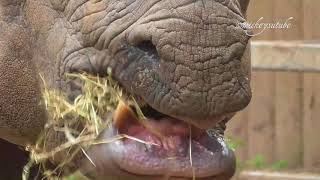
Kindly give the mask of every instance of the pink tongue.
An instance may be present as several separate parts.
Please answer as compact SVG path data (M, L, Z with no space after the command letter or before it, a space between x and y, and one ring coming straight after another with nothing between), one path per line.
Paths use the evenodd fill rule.
M148 128L161 132L162 135L167 136L174 135L178 135L184 137L189 136L189 131L190 133L189 127L187 124L181 121L171 118L165 118L157 121L152 119L148 119L148 125L147 123Z
M159 145L159 146L164 148L164 149L172 151L176 151L177 149L181 144L183 140L185 141L189 136L189 126L185 123L183 123L179 121L171 119L162 119L158 121L152 119L148 119L146 124L147 128L138 124L130 126L127 133L129 135L145 141L148 142Z
M127 129L128 133L128 135L135 136L140 132L143 131L149 131L153 133L161 138L163 138L167 136L173 136L175 135L183 137L188 137L190 132L189 127L186 123L173 119L166 118L166 119L157 120L149 119L144 120L143 125L137 123L129 125Z
M169 154L175 156L181 154L181 149L186 149L185 145L189 144L190 133L190 129L189 125L181 121L170 118L165 118L167 119L155 120L151 119L147 119L144 124L146 127L139 124L133 124L127 128L127 134L141 140L155 144L159 145L153 147L158 149L165 154ZM197 138L197 137L201 136L202 132L197 129L192 128L192 135L193 139ZM166 150L164 151L161 150Z
M179 151L178 150L178 147L181 146L182 142L187 140L184 138L180 136L177 135L167 136L163 138L160 138L151 133L145 129L142 129L142 130L133 136L141 140L154 144L157 144L153 147L158 148L162 148L168 151L175 152ZM138 127L137 129L139 129Z

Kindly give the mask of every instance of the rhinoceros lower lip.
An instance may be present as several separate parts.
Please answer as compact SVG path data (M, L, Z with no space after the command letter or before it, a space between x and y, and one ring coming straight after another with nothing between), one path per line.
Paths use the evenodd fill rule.
M234 166L234 157L233 152L229 150L222 137L217 135L209 136L206 130L202 130L188 124L183 121L168 117L163 117L156 119L149 117L142 124L136 120L129 107L123 106L118 108L114 115L113 132L120 134L125 134L136 139L124 139L114 142L110 147L113 159L121 169L132 174L144 176L163 176L185 178L192 178L194 175L198 178L204 178L216 176L224 173Z

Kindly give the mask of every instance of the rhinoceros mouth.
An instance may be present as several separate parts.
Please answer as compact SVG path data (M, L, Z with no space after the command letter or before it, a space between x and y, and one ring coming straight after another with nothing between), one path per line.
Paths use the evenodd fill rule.
M141 108L146 117L143 121L136 118L134 109L120 103L113 117L113 125L102 133L101 139L109 139L120 134L124 134L130 137L113 142L108 145L98 145L91 151L92 155L103 153L109 156L122 172L136 176L147 176L149 180L153 177L163 177L168 179L173 177L183 179L189 179L194 177L198 179L205 179L211 177L216 177L222 175L227 175L227 179L233 175L235 164L235 159L233 151L229 149L222 135L216 132L198 128L183 121L158 112L149 106ZM106 162L102 159L93 159L96 165L101 169Z
M90 150L89 155L95 166L94 170L104 174L110 164L116 165L117 169L125 173L140 177L146 176L149 178L141 178L149 180L153 177L159 177L185 179L191 179L194 177L198 179L205 179L223 176L223 179L229 179L234 174L235 164L235 157L233 151L229 149L223 137L223 132L211 131L212 125L221 122L226 122L232 117L234 113L228 113L217 116L201 122L201 124L195 123L189 123L192 118L188 119L174 115L169 112L159 110L153 107L146 98L147 95L135 93L130 91L130 87L134 86L132 77L137 77L136 72L158 67L159 58L154 47L150 47L150 43L143 43L143 46L136 47L130 46L126 46L115 55L115 60L108 65L112 70L112 74L124 91L142 100L141 109L145 117L142 121L135 116L135 109L124 105L119 105L113 117L113 125L102 132L100 137L103 141L123 134L132 138L126 138L115 141L109 144L96 145ZM198 122L194 120L192 122Z

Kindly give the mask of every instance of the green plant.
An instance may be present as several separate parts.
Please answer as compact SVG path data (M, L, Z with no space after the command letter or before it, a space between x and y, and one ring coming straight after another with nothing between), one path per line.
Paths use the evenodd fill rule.
M266 162L265 157L262 155L256 155L253 159L249 160L247 164L249 165L249 167L257 169L262 169L267 167L268 166Z
M231 150L235 151L239 148L245 145L246 144L245 141L239 138L236 138L232 136L227 136L226 138L226 142L228 146Z
M262 169L268 169L276 171L279 171L287 168L289 164L288 162L284 160L280 160L274 163L267 163L266 158L262 155L258 154L260 155L256 155L253 159L247 161L241 166L245 168Z
M280 160L276 162L271 164L267 162L266 157L260 154L258 154L251 159L244 161L242 161L237 158L237 163L236 161L237 167L237 171L240 172L247 168L258 169L270 169L276 171L282 170L288 168L289 163L288 162L284 160ZM239 138L234 137L229 135L229 136L226 137L226 140L228 147L234 151L238 150L237 149L246 145L246 142L243 140Z
M281 160L271 165L271 169L275 171L284 170L282 169L287 169L289 164L288 162L284 160Z
M85 177L79 172L76 173L68 177L66 177L62 180L89 180L89 179Z

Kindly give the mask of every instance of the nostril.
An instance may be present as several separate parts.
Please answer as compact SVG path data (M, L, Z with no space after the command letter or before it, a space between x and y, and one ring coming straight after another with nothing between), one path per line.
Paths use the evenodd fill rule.
M142 51L143 51L150 55L154 55L158 56L158 53L155 45L150 41L144 41L142 42L136 46L136 47Z
M160 58L155 45L150 41L142 41L135 44L129 44L128 48L124 50L125 54L124 62L124 66L123 68L128 66L131 65L130 67L134 67L140 69L140 68L144 67L145 70L150 70L155 68L158 67ZM132 71L136 72L137 70L136 68ZM131 63L134 62L136 63Z

